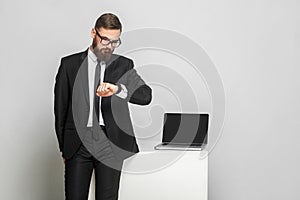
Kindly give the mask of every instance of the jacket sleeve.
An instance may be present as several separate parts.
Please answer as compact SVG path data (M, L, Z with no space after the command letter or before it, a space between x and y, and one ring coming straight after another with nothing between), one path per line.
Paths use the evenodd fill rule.
M69 98L69 94L68 78L66 70L66 66L64 65L64 61L65 60L61 59L61 63L59 67L58 72L55 79L54 96L54 105L55 125L55 129L59 145L60 152L61 151L63 150L64 134L64 127L68 110Z
M136 71L133 67L134 67L133 62L131 59L130 61L127 67L128 67L128 71L123 75L119 82L120 84L124 84L128 92L127 96L125 100L129 101L131 103L141 105L149 105L152 99L152 90L144 81Z

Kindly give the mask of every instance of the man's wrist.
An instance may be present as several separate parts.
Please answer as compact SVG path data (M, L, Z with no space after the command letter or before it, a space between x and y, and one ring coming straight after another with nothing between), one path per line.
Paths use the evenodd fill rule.
M117 83L116 86L117 86L117 90L115 94L119 94L122 90L121 84Z

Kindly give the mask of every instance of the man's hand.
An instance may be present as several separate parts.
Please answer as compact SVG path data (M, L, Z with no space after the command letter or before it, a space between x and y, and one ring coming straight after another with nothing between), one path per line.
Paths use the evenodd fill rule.
M104 83L104 82L100 84L98 88L96 94L98 95L96 96L107 97L112 96L114 94L118 91L118 86L110 83Z

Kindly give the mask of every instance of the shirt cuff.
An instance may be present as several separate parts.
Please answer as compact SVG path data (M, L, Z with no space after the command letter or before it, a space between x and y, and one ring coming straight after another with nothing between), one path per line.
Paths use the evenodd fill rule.
M128 92L126 87L124 86L126 85L120 84L116 85L118 86L118 91L120 91L116 93L116 97L117 96L123 99L126 99Z

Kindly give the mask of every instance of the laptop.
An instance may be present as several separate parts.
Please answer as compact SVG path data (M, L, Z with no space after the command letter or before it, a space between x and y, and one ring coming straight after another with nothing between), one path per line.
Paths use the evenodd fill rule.
M157 150L196 150L198 151L203 149L207 144L208 136L209 114L185 113L165 113L164 116L163 135L162 139L162 143L154 147Z

